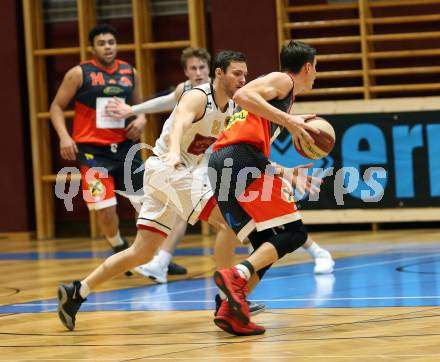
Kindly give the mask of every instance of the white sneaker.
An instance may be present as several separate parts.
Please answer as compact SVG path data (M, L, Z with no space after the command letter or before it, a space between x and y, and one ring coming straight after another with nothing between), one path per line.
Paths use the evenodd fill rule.
M163 268L160 264L159 262L154 259L153 260L146 264L140 266L134 269L135 272L140 275L151 279L157 283L167 283L167 277L168 267Z
M315 262L314 273L317 274L329 274L333 272L335 263L330 253L326 250L322 250L314 261Z

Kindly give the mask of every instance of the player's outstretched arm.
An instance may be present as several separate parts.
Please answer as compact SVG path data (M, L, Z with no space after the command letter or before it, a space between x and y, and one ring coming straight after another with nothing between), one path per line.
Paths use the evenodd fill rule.
M135 115L159 113L164 112L171 112L174 108L183 91L183 82L176 87L175 91L163 96L154 98L141 103L140 100L134 102L132 106L128 105L116 98L112 99L106 106L106 112L119 119L124 119Z

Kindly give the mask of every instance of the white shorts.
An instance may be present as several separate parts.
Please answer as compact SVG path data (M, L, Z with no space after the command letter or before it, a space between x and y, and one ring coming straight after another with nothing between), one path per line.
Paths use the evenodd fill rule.
M138 228L145 229L159 233L166 236L171 232L171 228L177 215L191 224L195 224L204 208L213 195L207 174L207 167L191 169L182 166L181 168L175 169L164 164L158 157L152 156L145 161L144 184L144 193L137 223Z

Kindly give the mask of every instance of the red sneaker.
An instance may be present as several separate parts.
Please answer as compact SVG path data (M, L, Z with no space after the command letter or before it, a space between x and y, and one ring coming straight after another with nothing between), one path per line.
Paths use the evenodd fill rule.
M214 272L214 280L217 285L226 295L230 305L233 314L237 316L243 324L247 324L249 321L249 306L246 300L247 288L247 280L241 277L235 267L229 268Z
M246 324L242 323L240 319L232 313L229 303L225 299L220 307L219 311L214 319L214 323L221 329L228 333L239 336L259 335L265 333L265 327L257 325L250 321Z

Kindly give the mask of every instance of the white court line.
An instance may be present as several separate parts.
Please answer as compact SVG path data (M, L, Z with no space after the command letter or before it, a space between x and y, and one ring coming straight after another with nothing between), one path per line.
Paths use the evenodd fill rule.
M119 304L124 305L128 303L133 304L147 304L146 300L150 298L167 297L174 295L190 293L209 290L212 289L217 289L216 285L211 287L199 288L182 291L160 294L156 294L151 296L139 298L123 300L120 300L116 302L111 301L105 302L87 303L87 305L117 305ZM365 268L371 266L383 265L396 263L400 263L404 261L416 260L430 258L440 256L440 253L423 256L411 257L394 260L370 263L339 268L335 268L336 271ZM56 303L43 303L39 304L18 304L8 305L15 307L38 306L48 306L59 305ZM287 276L274 277L262 279L266 282L276 280L291 278L292 274ZM312 301L333 300L330 298L326 298L322 299L290 299L293 300ZM423 297L393 297L393 299L418 298L423 299ZM366 298L348 298L342 300L350 300L363 299L368 300L367 296ZM310 275L308 273L294 275L294 277ZM177 301L170 301L170 303L177 303ZM429 298L438 298L436 295ZM385 299L390 299L390 297L382 297ZM181 303L185 303L185 301L178 301ZM162 304L165 302L156 302ZM205 300L202 302L209 302ZM213 303L210 300L209 303Z
M435 296L410 296L368 297L350 297L346 298L342 297L338 298L294 298L272 299L258 299L259 302L284 302L307 301L339 301L362 300L382 300L405 299L440 299L440 295ZM169 304L179 304L202 303L207 303L211 304L213 301L201 300L184 300L180 301L170 301L166 302L162 301L142 302L123 302L119 301L111 302L97 302L87 303L87 305L123 305L127 304L132 305L149 305L156 304L160 305ZM10 305L9 306L19 307L38 306L57 306L57 303L45 303L43 304Z
M398 263L405 261L415 260L435 257L436 256L440 256L440 253L423 256L409 257L405 258L401 258L397 260L392 260L370 263L351 266L346 267L336 268L333 270L338 271L365 268L365 267ZM201 291L212 290L217 289L216 285L211 287L199 288L176 292L167 293L161 294L156 294L149 296L138 298L124 300L120 300L120 302L125 302L132 301L141 300L145 301L151 298L164 297L186 293L191 293ZM283 279L291 278L293 275L289 275L285 276L273 277L268 277L263 279L264 282ZM310 274L310 273L295 274L294 277L302 276L306 276ZM288 266L295 266L293 265L287 265ZM103 302L104 305L107 302ZM286 265L283 266L284 268Z

